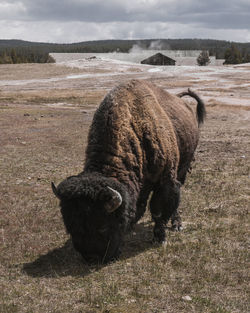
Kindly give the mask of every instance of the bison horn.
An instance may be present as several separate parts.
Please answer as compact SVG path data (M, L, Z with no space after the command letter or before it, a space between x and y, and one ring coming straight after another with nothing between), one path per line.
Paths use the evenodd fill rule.
M54 183L52 181L51 184L52 190L56 197L59 198L59 195L56 187Z
M121 194L117 191L108 186L107 188L111 191L112 195L112 197L110 201L109 201L105 204L105 208L108 213L111 213L117 209L122 203L122 198Z

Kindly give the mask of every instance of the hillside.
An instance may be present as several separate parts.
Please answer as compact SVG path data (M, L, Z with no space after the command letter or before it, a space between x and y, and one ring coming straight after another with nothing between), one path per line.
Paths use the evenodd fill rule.
M101 53L117 51L122 52L129 52L130 49L136 45L144 49L180 50L208 50L210 54L219 59L223 59L226 50L233 44L243 53L250 52L250 43L241 43L218 40L202 39L147 39L145 40L111 40L89 41L76 43L66 44L47 43L23 41L21 40L0 40L0 53L10 49L34 49L44 53L58 52L67 53L85 53L90 52Z

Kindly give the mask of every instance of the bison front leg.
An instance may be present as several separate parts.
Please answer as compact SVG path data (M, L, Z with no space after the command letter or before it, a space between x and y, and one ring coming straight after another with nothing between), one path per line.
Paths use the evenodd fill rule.
M155 240L161 243L165 241L165 229L166 225L171 217L173 216L172 225L175 220L176 213L178 213L177 209L179 205L180 197L180 183L177 181L171 182L167 184L159 187L154 190L152 198L150 202L150 208L153 219L155 223L154 230L154 240Z

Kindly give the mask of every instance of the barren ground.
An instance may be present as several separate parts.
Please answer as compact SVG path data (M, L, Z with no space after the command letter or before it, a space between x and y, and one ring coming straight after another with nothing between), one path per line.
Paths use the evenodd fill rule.
M249 312L249 268L248 264L249 230L248 213L249 209L250 91L250 65L225 67L154 67L96 59L49 64L0 65L0 246L0 312L7 313L45 312L70 313L90 312L121 313L140 312L144 313L201 312ZM104 266L87 266L74 250L64 228L57 201L50 189L50 181L58 183L67 176L80 172L83 166L87 134L94 111L107 91L117 84L131 78L149 79L173 93L192 88L207 102L207 119L201 130L201 137L192 171L182 189L181 210L185 229L180 233L167 232L167 247L151 245L152 224L148 212L132 232L128 237L122 256L118 261Z

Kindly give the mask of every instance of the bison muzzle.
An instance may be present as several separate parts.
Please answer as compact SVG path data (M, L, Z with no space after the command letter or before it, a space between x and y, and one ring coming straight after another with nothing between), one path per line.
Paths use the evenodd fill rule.
M186 175L190 168L198 142L199 132L199 125L203 122L205 115L205 107L203 101L191 89L176 96L169 93L148 81L140 80L132 80L127 83L118 86L108 93L96 111L89 131L84 170L79 175L68 177L56 187L52 182L53 193L60 199L61 212L66 229L70 235L74 246L87 262L107 262L117 258L121 251L124 235L143 215L148 204L154 223L154 240L162 243L165 239L165 228L170 218L174 230L181 230L181 220L178 210L180 194L180 187L185 181ZM195 109L181 98L187 95L192 97L198 102Z

